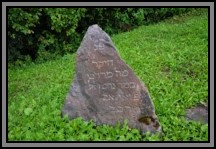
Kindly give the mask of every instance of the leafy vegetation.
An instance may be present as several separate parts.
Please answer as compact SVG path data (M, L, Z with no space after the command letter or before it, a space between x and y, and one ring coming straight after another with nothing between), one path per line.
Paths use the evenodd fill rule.
M69 53L75 53L86 30L91 24L99 24L104 30L110 34L116 33L124 31L128 31L137 26L156 22L176 14L181 14L193 10L192 8L29 8L23 7L25 8L8 8L8 62L10 62L10 66L18 66L32 62L39 63L54 59Z
M142 134L136 129L128 128L127 123L123 126L117 125L113 127L106 125L97 126L91 121L87 122L79 118L70 121L65 117L61 118L61 111L72 80L74 76L76 56L75 54L68 54L55 60L51 60L41 64L31 64L14 69L8 69L8 137L9 141L71 141L97 141L101 140L110 141L208 141L208 125L193 121L188 121L184 118L185 110L199 103L208 101L208 12L205 10L196 14L187 15L180 17L176 16L172 18L156 24L147 26L141 26L129 32L121 33L112 36L112 39L121 57L145 83L148 88L155 106L156 112L163 129L163 134L159 135Z

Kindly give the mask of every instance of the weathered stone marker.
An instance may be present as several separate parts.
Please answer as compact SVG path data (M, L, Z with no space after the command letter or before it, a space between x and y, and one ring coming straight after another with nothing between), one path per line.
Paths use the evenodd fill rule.
M161 127L155 113L154 106L151 100L147 89L144 85L134 73L127 64L124 63L119 56L113 43L109 36L97 25L91 25L88 29L77 52L77 57L75 78L71 86L64 106L62 110L62 115L68 115L70 119L81 117L85 120L92 120L98 124L108 124L113 126L119 122L122 124L126 118L130 128L136 128L144 132L148 131L154 132L161 131Z

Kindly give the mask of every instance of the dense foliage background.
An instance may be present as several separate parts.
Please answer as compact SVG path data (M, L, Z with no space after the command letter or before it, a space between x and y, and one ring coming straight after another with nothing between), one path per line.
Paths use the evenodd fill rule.
M78 48L84 34L89 26L93 24L98 24L110 35L125 31L129 31L138 26L152 24L171 16L185 13L194 9L195 8L8 8L8 58L9 66L13 65L18 66L30 62L36 62L38 63L53 59L57 57L65 55L67 53L74 53Z

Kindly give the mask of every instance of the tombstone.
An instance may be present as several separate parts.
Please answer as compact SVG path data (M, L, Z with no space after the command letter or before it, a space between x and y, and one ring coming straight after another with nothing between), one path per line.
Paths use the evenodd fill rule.
M114 126L118 123L123 124L126 119L130 128L136 128L143 132L149 131L152 132L161 132L161 127L155 112L154 106L152 102L147 89L145 86L126 63L120 58L110 37L96 24L89 27L85 35L77 52L76 70L74 79L62 110L62 116L68 115L69 119L74 119L80 117L87 121L92 120L98 125L103 124Z

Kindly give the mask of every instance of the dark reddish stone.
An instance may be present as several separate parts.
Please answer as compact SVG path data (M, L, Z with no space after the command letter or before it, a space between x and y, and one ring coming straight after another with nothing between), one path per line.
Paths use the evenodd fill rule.
M68 115L70 119L81 117L85 120L92 120L98 124L103 124L116 125L119 121L122 125L125 119L127 119L129 127L138 129L144 132L148 131L154 132L161 131L161 127L155 113L154 106L151 100L147 89L145 86L134 73L128 65L123 62L117 53L114 44L108 35L97 25L91 25L88 29L77 52L77 57L75 78L72 84L62 111L62 115Z

